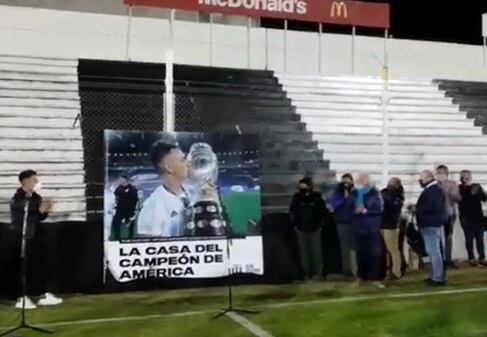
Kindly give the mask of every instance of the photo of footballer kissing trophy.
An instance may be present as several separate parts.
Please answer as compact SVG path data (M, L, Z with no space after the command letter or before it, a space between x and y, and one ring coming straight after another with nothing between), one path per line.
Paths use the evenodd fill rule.
M218 177L218 159L211 146L206 143L195 143L190 148L187 159L190 164L189 174L190 176L190 194L191 196L190 205L185 211L184 222L185 220L185 236L199 237L210 236L222 236L226 235L227 222L224 216L223 208L218 191L217 185Z

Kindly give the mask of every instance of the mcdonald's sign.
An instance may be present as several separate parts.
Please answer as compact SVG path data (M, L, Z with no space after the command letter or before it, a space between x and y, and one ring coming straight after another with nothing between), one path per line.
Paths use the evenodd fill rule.
M357 26L380 28L389 28L390 22L390 9L389 4L347 0L233 0L124 0L125 4L132 6L144 6L170 8L182 10L245 16L249 17L285 19Z
M336 2L338 1L333 1L330 11L330 17L335 17L335 16L340 17L344 16L342 17L347 18L348 16L348 11L346 3L344 1Z

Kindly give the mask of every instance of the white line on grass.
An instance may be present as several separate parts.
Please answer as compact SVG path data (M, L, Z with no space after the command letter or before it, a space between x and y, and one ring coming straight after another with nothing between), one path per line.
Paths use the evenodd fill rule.
M282 308L286 307L310 305L329 303L336 303L362 301L382 299L407 298L412 298L426 296L432 296L486 292L487 287L478 287L476 288L465 288L446 290L420 292L389 294L381 294L361 296L352 296L337 298L329 298L317 300L277 303L264 304L248 307L251 308ZM200 315L214 313L217 309L213 310L192 311L160 314L138 316L115 317L83 320L62 321L50 323L40 323L35 325L45 327L67 326L82 324L94 324L114 322L156 319L170 317ZM10 327L0 327L0 330L12 328Z
M234 321L240 325L253 334L258 337L274 337L274 336L259 326L243 316L242 316L237 313L233 312L229 312L225 314Z

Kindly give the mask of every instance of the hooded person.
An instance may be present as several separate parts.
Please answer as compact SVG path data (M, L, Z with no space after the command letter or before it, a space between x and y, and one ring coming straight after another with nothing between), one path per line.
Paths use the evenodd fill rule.
M305 278L318 278L322 276L323 263L322 256L322 250L321 233L327 211L325 202L320 193L313 191L313 181L309 178L304 178L299 181L299 191L293 196L290 207L290 213L291 221L296 230L300 251L301 263Z

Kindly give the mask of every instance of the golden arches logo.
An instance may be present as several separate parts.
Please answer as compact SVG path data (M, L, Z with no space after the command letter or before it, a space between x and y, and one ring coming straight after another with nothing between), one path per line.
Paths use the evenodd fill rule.
M336 17L341 17L343 13L343 17L346 18L348 17L348 10L346 5L345 2L341 1L340 2L334 1L332 4L330 11L330 16L333 17L338 16Z

